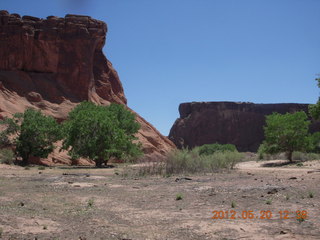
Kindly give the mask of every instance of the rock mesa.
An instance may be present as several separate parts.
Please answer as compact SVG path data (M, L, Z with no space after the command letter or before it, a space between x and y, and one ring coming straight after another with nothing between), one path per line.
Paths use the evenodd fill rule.
M46 114L50 115L61 121L66 119L68 112L81 101L87 100L103 105L107 105L113 102L126 105L127 103L123 88L117 73L110 62L105 56L102 50L106 40L107 28L106 23L87 16L73 15L67 15L63 18L50 16L45 19L29 16L21 16L17 14L10 14L2 9L0 13L0 117L8 116L17 112L23 112L26 108L31 107L39 109ZM162 155L174 148L173 143L163 136L150 124L137 114L137 120L141 125L141 129L138 134L139 139L142 143L144 152L148 155ZM56 153L47 160L64 161L65 156Z
M191 148L205 144L216 143L226 144L230 143L235 145L239 151L250 151L255 152L258 148L264 138L263 126L265 125L265 116L277 112L283 114L287 112L304 111L308 111L308 104L296 104L292 103L284 104L257 104L246 102L194 102L190 103L182 103L179 107L180 118L177 119L172 127L168 138L173 141L178 148L187 147ZM310 131L320 130L319 121L311 124Z

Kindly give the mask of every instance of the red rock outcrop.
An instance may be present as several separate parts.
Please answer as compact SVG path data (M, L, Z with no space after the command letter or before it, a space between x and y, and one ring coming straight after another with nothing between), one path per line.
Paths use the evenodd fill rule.
M105 56L102 51L106 39L107 25L103 22L87 16L73 15L67 15L63 18L50 16L44 19L28 16L21 17L17 14L11 14L3 10L0 14L0 117L9 116L14 113L23 111L29 107L41 109L44 113L52 116L60 120L66 119L68 112L81 101L88 100L98 104L107 105L113 102L126 105L127 101L117 73ZM137 121L142 125L138 136L143 145L144 152L148 154L162 155L174 148L174 144L159 133L156 129L137 114Z
M239 151L248 151L255 152L258 148L264 138L263 126L265 125L265 116L277 112L283 114L288 112L303 111L308 111L308 104L295 104L291 103L285 104L259 104L239 102L193 102L191 103L183 103L179 105L180 118L177 119L170 131L169 139L173 141L178 148L187 147L191 148L205 144L216 143L225 144L230 143L235 145ZM313 122L310 128L311 131L320 130L320 126L319 122Z

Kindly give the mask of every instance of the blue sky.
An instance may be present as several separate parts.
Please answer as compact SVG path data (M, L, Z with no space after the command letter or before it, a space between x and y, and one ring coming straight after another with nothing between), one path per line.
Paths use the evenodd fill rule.
M118 72L124 87L129 106L150 122L166 136L178 115L179 103L193 101L248 101L258 103L315 103L319 95L315 80L316 74L320 72L320 0L158 0L27 0L1 0L0 9L5 9L12 13L42 17L53 15L61 17L68 13L89 15L97 19L105 21L108 25L107 44L103 50Z

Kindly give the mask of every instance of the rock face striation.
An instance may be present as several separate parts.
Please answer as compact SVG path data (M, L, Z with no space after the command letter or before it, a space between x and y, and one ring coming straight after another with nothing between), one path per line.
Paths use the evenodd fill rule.
M304 111L308 111L308 104L296 104L292 103L284 104L257 104L246 102L192 102L190 103L182 103L179 107L180 118L177 119L170 131L169 139L173 141L178 148L187 147L191 148L205 144L216 143L225 144L230 143L235 145L239 151L256 151L264 138L263 126L265 125L265 116L277 112L283 114L289 112ZM310 127L311 133L316 130L320 131L320 126L319 122L313 122Z
M39 109L46 114L50 115L61 121L66 119L68 112L81 101L90 101L103 105L107 105L113 102L126 105L127 102L122 85L117 74L111 63L105 56L102 51L106 39L107 25L103 22L87 16L73 15L67 15L63 18L52 16L42 19L30 16L21 16L17 14L10 14L2 9L0 13L0 117L9 116L14 113L23 111L30 106ZM159 133L156 129L137 114L137 121L142 125L138 136L143 145L144 153L162 155L174 148L174 144Z

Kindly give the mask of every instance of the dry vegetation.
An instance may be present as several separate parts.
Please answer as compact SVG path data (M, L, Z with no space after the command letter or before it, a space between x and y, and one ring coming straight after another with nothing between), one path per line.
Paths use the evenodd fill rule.
M150 171L140 174L136 171L142 171L141 165L122 165L106 169L82 168L43 168L33 167L25 168L0 164L0 233L3 239L134 239L184 239L188 240L221 239L319 239L320 232L319 201L320 161L305 161L301 167L294 164L286 165L284 161L277 160L270 162L240 162L234 169L210 173L187 174L183 172L178 174L149 175ZM252 211L255 215L254 219L212 219L214 211L229 211L235 210L240 217L244 211ZM308 214L308 219L296 219L296 210L305 210ZM261 219L260 211L271 211L273 215L270 219ZM279 211L290 211L289 219L280 219ZM150 165L158 171L158 165Z

